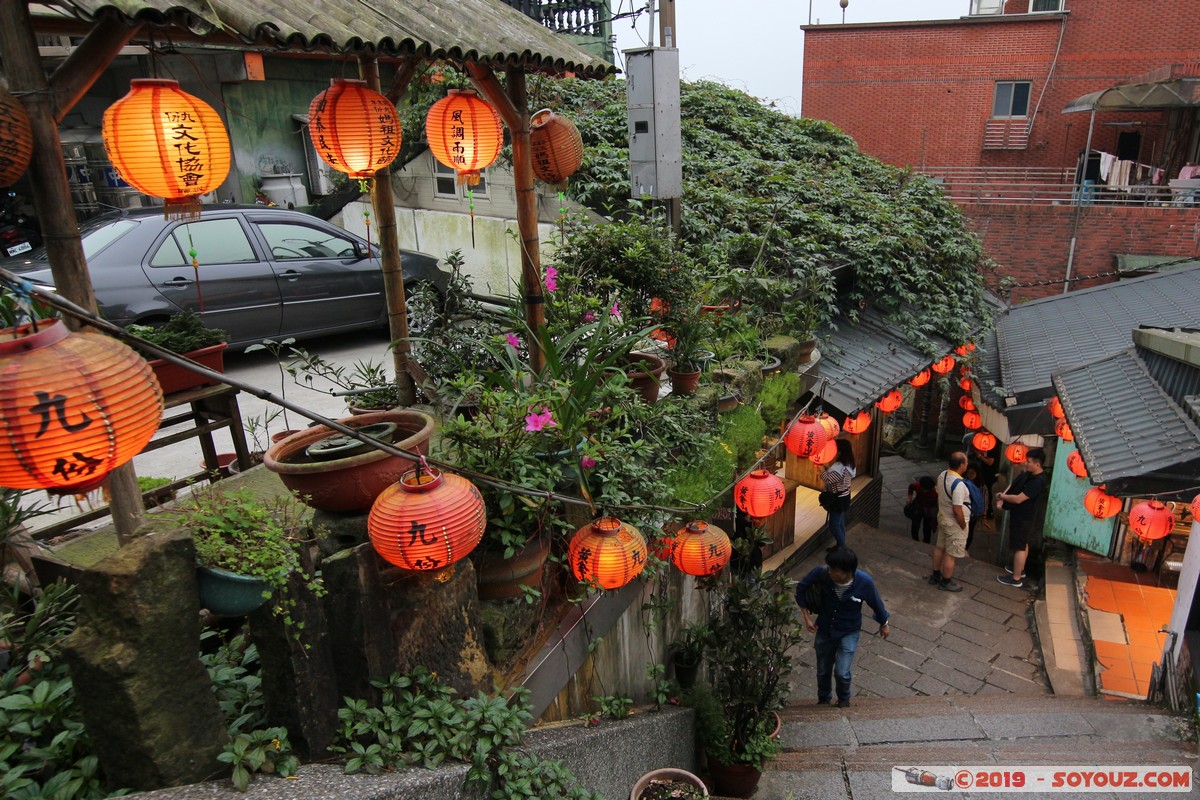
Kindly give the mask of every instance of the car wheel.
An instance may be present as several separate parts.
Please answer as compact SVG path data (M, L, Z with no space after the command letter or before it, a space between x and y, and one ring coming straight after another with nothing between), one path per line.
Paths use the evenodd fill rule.
M422 335L438 325L442 316L443 300L440 292L430 283L423 281L416 281L405 285L406 311L410 336Z

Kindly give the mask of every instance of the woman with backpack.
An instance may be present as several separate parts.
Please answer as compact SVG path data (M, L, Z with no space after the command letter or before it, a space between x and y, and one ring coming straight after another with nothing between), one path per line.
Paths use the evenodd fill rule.
M828 513L828 528L838 545L844 547L846 543L846 512L849 508L851 495L851 483L856 474L855 459L852 445L848 439L836 439L837 454L826 470L819 475L824 483L826 496L830 496L831 504L826 506Z

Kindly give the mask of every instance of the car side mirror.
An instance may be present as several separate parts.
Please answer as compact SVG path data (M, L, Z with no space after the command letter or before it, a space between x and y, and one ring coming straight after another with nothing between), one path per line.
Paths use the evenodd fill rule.
M371 256L369 246L362 242L356 241L352 243L355 257L360 260L368 258Z

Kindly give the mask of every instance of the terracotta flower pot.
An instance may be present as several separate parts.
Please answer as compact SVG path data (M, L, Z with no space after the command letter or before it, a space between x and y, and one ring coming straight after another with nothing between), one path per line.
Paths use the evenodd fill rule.
M763 774L757 767L747 764L723 764L709 756L708 763L708 769L714 783L718 795L727 797L748 798L753 794Z
M689 371L678 371L673 368L667 371L671 384L672 394L679 395L691 395L696 392L701 374L701 370Z
M701 791L703 796L710 796L707 788L702 780L692 773L681 769L665 768L651 771L641 776L631 789L630 800L640 800L643 791L653 782L659 781L688 783Z
M523 585L538 590L542 584L543 568L550 552L549 543L536 535L523 548L506 560L501 553L481 548L475 550L470 557L476 569L478 596L482 601L523 596Z
M176 393L189 389L209 385L216 382L184 367L161 359L154 359L149 361L164 395ZM186 357L216 372L223 372L223 356L227 346L226 342L182 354Z
M656 356L643 353L628 353L623 360L624 367L632 386L638 391L647 403L652 404L657 403L661 377L665 369L665 362Z
M309 446L338 434L325 426L317 425L273 445L265 454L264 463L269 470L278 474L285 486L313 508L336 512L366 512L384 489L396 482L404 471L412 467L411 460L375 449L343 458L315 461L304 455ZM354 416L336 420L353 430L380 423L395 423L397 428L390 443L399 448L424 455L427 451L428 440L435 427L433 418L421 412L403 409Z

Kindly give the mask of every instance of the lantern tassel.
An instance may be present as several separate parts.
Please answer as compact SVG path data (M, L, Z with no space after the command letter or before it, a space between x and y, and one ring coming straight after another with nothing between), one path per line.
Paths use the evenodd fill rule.
M204 314L205 306L202 291L200 275L199 274L199 263L197 250L192 246L189 252L196 280L196 286L199 312ZM191 244L191 235L189 230L189 244Z
M558 192L558 198L560 206L559 210L560 216L559 220L560 228L560 243L565 244L565 216L566 212L565 205L565 195L564 191L560 190Z
M474 213L473 190L474 189L468 188L467 193L469 204L469 209L471 232L472 247L474 250L476 245L475 236ZM478 176L476 173L476 182L478 182Z
M363 214L366 231L366 238L368 245L368 261L372 260L371 255L371 237L370 228L371 224L370 215L370 210L364 208Z

